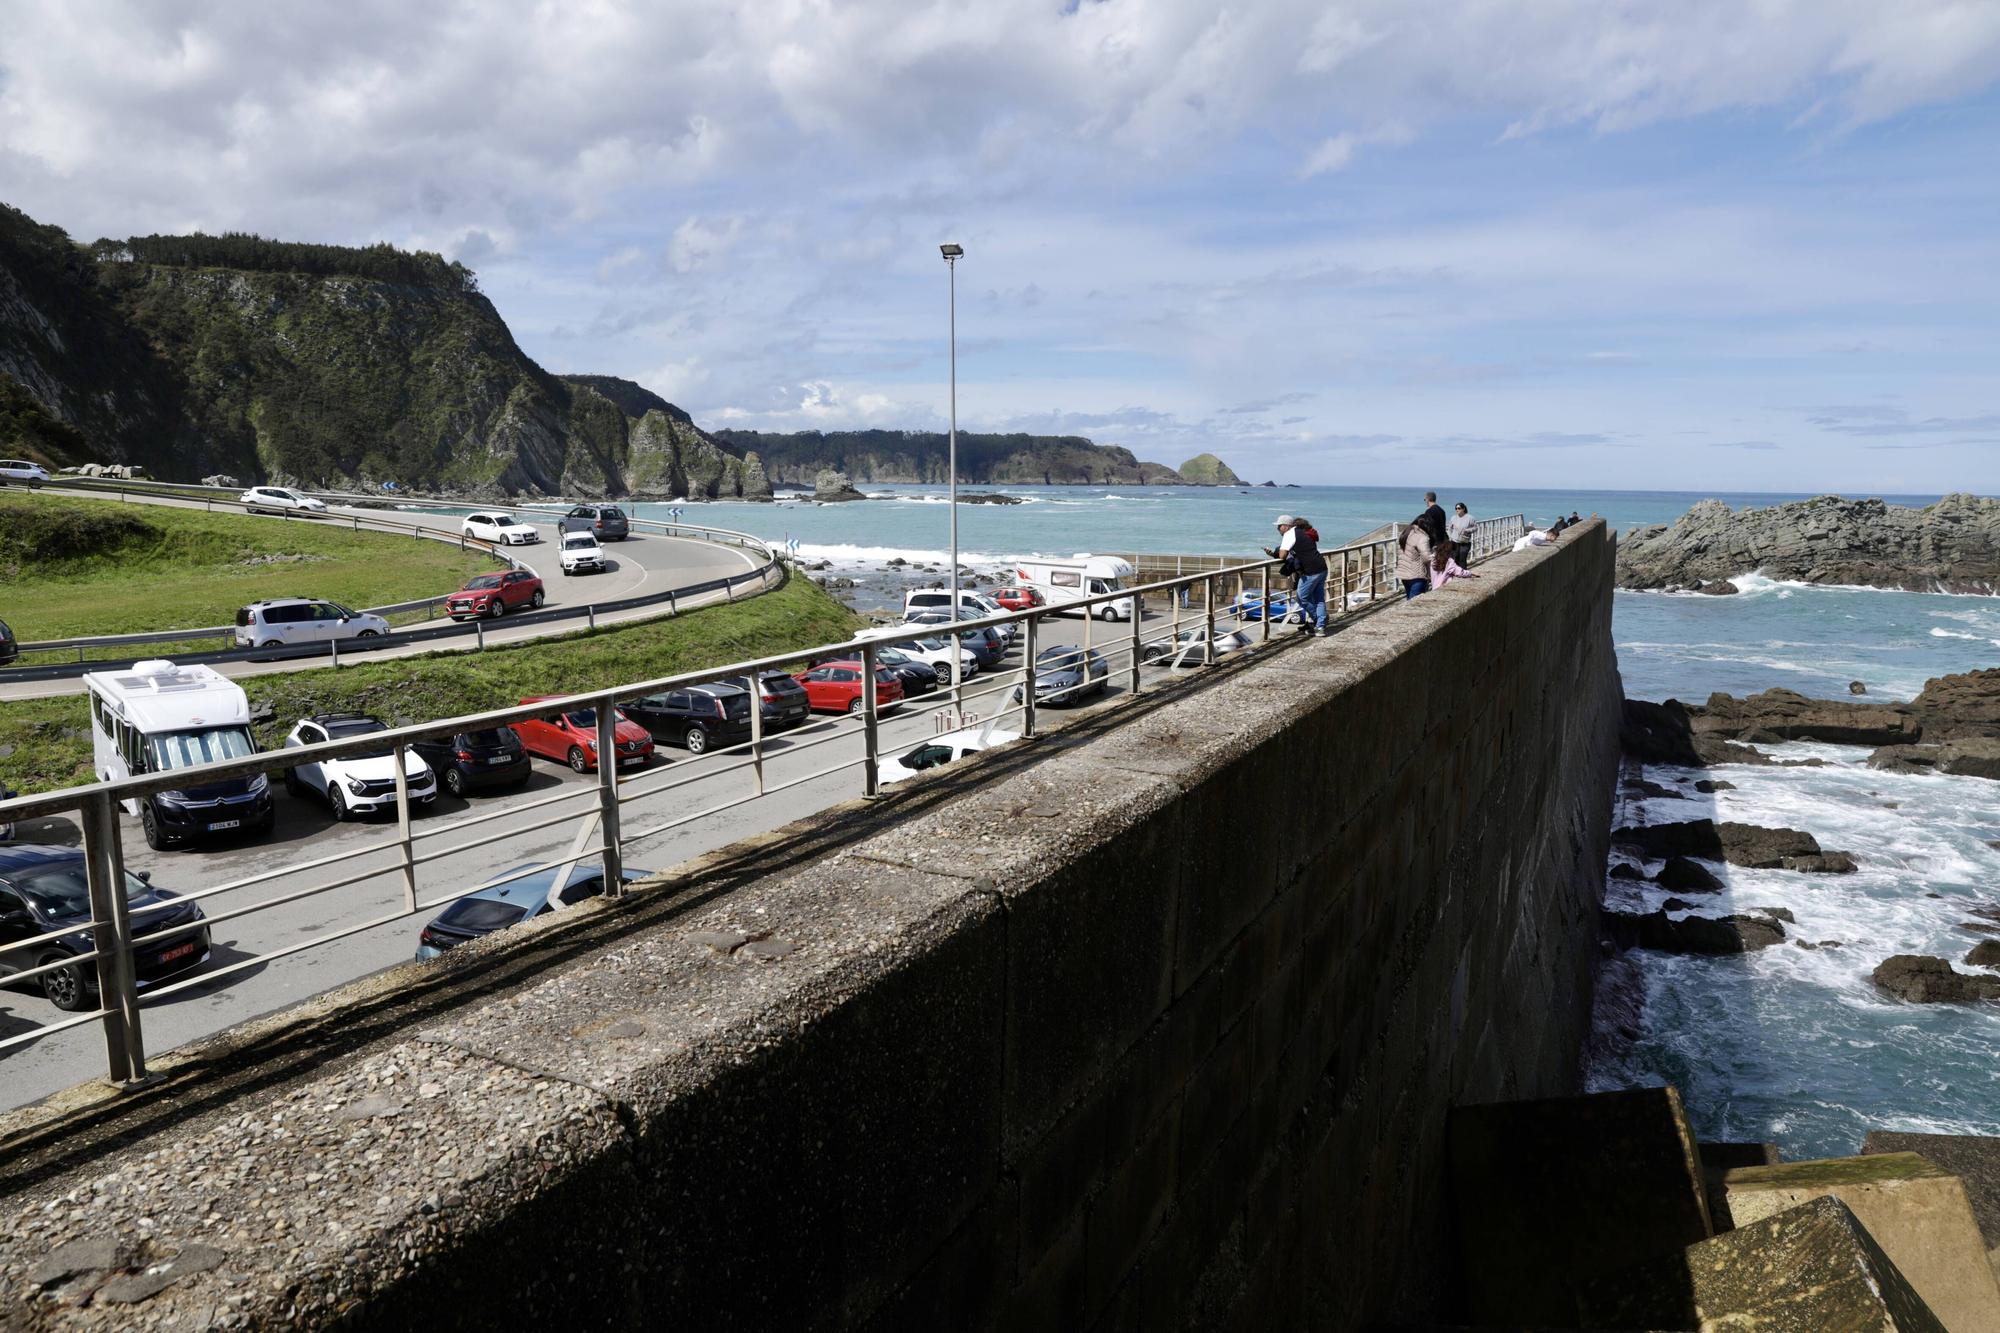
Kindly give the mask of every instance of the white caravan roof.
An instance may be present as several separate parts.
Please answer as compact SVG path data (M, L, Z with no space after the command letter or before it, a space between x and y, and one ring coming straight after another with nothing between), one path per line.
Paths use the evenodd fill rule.
M126 670L87 673L83 678L86 688L113 703L128 723L146 734L248 724L251 716L246 694L241 687L207 665L177 666L169 660L143 661Z

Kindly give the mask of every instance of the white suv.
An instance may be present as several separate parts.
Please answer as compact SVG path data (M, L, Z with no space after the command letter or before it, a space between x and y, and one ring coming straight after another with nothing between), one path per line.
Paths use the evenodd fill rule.
M358 814L395 810L395 759L391 746L384 744L352 756L298 764L286 771L286 786L296 797L314 791L328 799L336 822ZM388 729L381 721L360 713L317 714L298 723L283 743L287 750L321 742L345 740ZM412 806L428 806L434 802L438 791L435 775L423 759L406 746L402 752L406 787Z
M905 615L908 620L914 613L928 611L944 612L949 618L951 592L947 589L908 591L905 598ZM991 598L972 590L961 588L959 594L959 619L977 619L1004 614L1008 611ZM994 627L1010 642L1019 634L1020 626L1017 621Z
M573 574L602 572L606 568L602 550L594 536L589 533L568 532L563 534L560 555L561 570L565 574Z
M901 642L895 645L898 651L917 661L934 668L941 679L948 678L953 652L957 652L960 662L960 680L968 679L978 673L978 655L968 648L955 648L950 638L939 636ZM863 630L854 636L859 639L882 638L907 631L905 626L887 626L877 630Z
M532 525L521 522L509 514L497 512L481 512L468 515L463 521L461 530L465 537L488 542L497 545L522 545L539 543L540 535Z
M28 460L10 459L0 459L0 486L11 482L34 487L50 481L50 474L40 465Z
M237 647L283 647L307 643L354 639L374 640L390 633L388 621L375 613L354 611L337 603L285 597L259 602L240 608L235 617L235 640Z
M324 502L288 488L280 487L260 486L250 488L241 494L239 502L251 511L315 513L328 512Z

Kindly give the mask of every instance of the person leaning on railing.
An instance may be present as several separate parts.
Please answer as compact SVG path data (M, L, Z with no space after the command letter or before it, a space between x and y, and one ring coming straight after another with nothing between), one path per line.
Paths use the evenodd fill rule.
M1308 636L1325 634L1325 593L1327 562L1318 547L1318 533L1307 521L1301 518L1294 520L1290 530L1291 543L1280 572L1295 576L1294 598L1302 621L1298 632Z

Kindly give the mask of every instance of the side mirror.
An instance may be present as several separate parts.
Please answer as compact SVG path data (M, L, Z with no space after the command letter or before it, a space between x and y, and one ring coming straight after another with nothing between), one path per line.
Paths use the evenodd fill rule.
M0 929L9 928L32 928L33 923L26 910L16 909L0 913Z
M140 870L133 873L134 877L143 883L150 883L152 879L152 872L149 870Z

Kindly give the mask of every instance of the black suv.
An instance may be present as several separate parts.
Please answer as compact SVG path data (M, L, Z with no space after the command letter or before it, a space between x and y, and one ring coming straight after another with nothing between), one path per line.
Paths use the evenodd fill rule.
M530 757L511 728L501 727L417 740L409 746L437 774L451 795L463 798L470 791L525 784L532 772Z
M19 654L18 641L6 623L0 620L0 665L6 665L15 661Z
M0 849L0 984L35 985L60 1010L75 1012L98 1006L95 962L70 963L18 984L4 978L45 964L58 963L93 951L85 853L75 848L35 845ZM201 908L147 882L147 875L126 871L124 887L134 939L132 951L136 980L147 984L200 966L210 958L211 937ZM18 944L65 929L71 931L52 940Z
M620 507L612 505L583 504L575 506L560 520L560 531L565 532L591 532L599 541L624 540L630 536L629 520Z
M747 690L738 685L711 683L644 697L621 705L621 711L631 720L645 727L657 742L681 745L692 754L703 754L711 744L729 746L750 740L750 703Z

